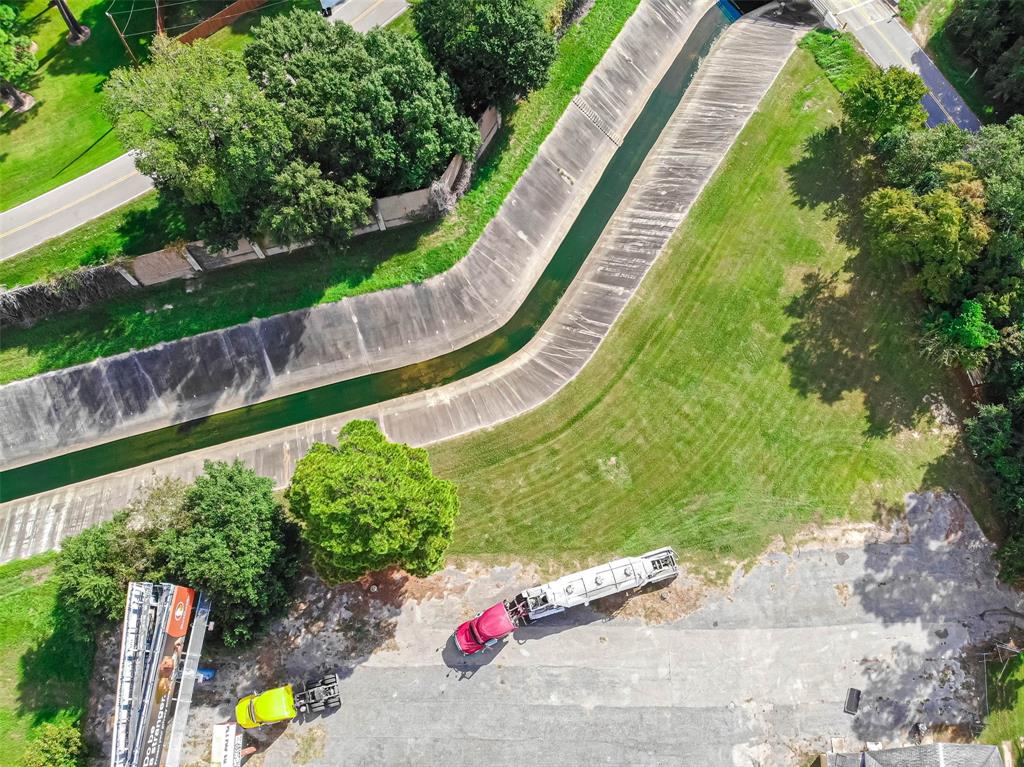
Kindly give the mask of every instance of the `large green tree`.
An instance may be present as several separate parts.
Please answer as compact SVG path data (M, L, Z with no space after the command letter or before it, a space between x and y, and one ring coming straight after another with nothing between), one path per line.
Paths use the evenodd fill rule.
M116 69L105 87L107 107L121 142L136 151L136 166L155 180L158 187L201 209L207 226L203 234L215 244L253 230L276 174L287 164L292 138L279 105L249 80L239 55L215 48L205 40L187 46L159 35L154 39L150 61L141 67Z
M88 619L103 620L120 619L124 613L127 585L130 580L157 580L162 579L164 558L157 549L156 538L178 513L184 497L184 484L169 480L164 480L147 489L109 521L86 529L64 541L55 566L55 576L61 601L75 613Z
M232 463L206 461L204 471L186 491L181 509L158 541L159 552L166 560L165 572L169 578L204 592L212 598L212 616L219 625L225 645L237 645L250 640L261 628L264 620L278 611L285 603L292 562L288 554L286 526L270 478L262 477L239 461Z
M984 190L982 183L973 177L973 170L964 162L944 166L945 184L920 197L907 189L883 188L872 193L865 201L864 215L874 251L880 256L897 259L918 267L917 283L925 297L943 306L957 306L965 297L971 285L971 267L980 257L991 235L991 230L985 218Z
M472 156L479 138L473 122L457 113L455 92L449 80L434 69L418 45L388 30L377 30L364 37L345 24L330 24L317 13L298 11L263 21L254 32L254 38L243 54L252 81L259 84L270 98L283 106L298 155L305 163L315 163L323 179L345 188L360 178L360 186L379 196L422 187L439 175L455 153Z
M900 67L891 67L884 70L875 70L859 79L842 97L843 123L848 129L868 140L875 140L898 128L919 128L924 127L927 115L920 102L928 90L919 76Z
M28 77L37 68L37 62L32 49L32 41L26 36L19 34L15 28L18 14L16 9L12 6L0 3L0 93L15 109L24 110L32 103L18 87L24 84Z
M395 565L421 577L442 567L445 553L450 541L459 504L454 484L434 476L424 450L389 442L372 421L351 421L340 432L337 447L318 442L298 463L287 496L292 513L298 520L318 573L330 582L352 580L372 571Z
M884 162L887 181L893 186L912 189L922 194L941 186L945 181L941 168L945 165L964 159L967 145L971 134L950 123L946 123L929 130L915 130L902 126L884 135L878 142L878 150Z
M134 580L169 581L205 591L212 599L212 614L226 644L233 645L247 641L283 606L294 562L290 544L292 527L284 518L270 481L240 463L207 462L202 473L191 487L168 479L151 487L108 522L87 529L63 542L55 570L60 599L75 614L94 620L120 619L123 615L127 582Z
M478 111L492 103L506 104L547 83L548 72L556 54L555 40L535 4L529 0L417 0L412 10L415 28L433 60L451 75L460 92L464 107L469 111Z

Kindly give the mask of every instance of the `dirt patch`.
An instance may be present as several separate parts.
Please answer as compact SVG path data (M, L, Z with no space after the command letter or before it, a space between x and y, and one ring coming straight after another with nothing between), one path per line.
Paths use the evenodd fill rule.
M666 623L679 619L695 611L702 603L710 590L707 585L682 574L666 585L658 584L636 591L617 594L597 600L591 605L595 611L608 617L623 618L635 618L654 625Z
M326 729L321 725L315 725L304 730L295 737L296 744L292 762L297 765L305 765L317 760L324 755L326 740Z
M850 585L846 583L835 584L835 590L839 601L842 606L846 607L852 592Z

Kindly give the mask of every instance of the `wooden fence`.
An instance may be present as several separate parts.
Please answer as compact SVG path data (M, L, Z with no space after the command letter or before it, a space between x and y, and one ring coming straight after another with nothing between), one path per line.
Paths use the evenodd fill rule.
M189 43L209 36L228 25L236 18L265 4L268 0L237 0L217 13L181 35L177 38L180 42Z

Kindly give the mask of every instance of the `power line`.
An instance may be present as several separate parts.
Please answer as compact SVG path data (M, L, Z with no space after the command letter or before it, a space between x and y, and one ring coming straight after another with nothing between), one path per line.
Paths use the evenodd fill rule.
M192 28L213 17L212 16L194 23L183 24L170 27L165 27L164 31L180 29L187 27ZM260 10L284 3L290 3L294 0L275 0L275 2L267 3L259 7ZM223 19L233 18L251 13L253 9L219 17ZM158 31L154 29L148 31L128 34L124 37L131 37L152 34Z
M155 5L138 8L141 10L155 10L158 8L164 8L187 4L193 4L202 2L223 4L226 6L231 4L231 0L179 0L176 2L164 3L160 3L159 6ZM132 8L128 10L112 11L106 11L112 15L131 14L136 7L136 3L133 2ZM110 7L113 7L122 0L115 0Z

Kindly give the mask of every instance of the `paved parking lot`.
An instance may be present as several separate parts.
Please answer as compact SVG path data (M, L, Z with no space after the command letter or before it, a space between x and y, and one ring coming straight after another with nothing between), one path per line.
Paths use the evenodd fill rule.
M186 764L206 763L211 724L229 719L238 695L337 668L342 676L343 707L325 718L257 731L261 751L249 765L590 765L802 765L801 758L838 738L852 751L863 743L900 740L914 721L970 723L979 712L966 649L1008 628L997 615L982 623L978 615L987 608L1024 607L1018 596L997 584L989 545L964 507L952 497L910 496L906 520L887 530L871 525L836 528L765 556L746 574L739 570L727 587L711 590L683 577L664 589L560 615L520 631L498 651L465 660L448 641L457 622L545 577L530 566L451 569L423 581L396 575L329 591L307 583L300 605L259 646L244 654L203 659L218 670L217 680L197 689ZM842 706L849 686L864 691L858 715L845 715Z

